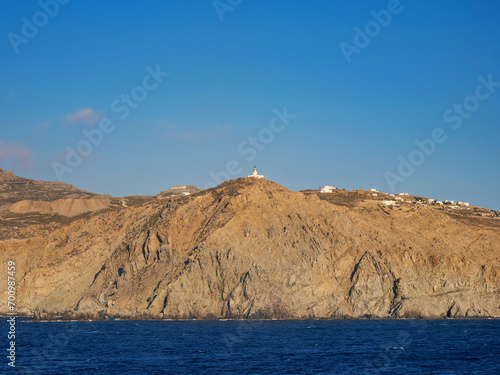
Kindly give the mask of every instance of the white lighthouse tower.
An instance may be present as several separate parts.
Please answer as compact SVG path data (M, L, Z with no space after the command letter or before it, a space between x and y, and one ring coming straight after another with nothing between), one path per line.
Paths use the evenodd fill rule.
M258 175L257 168L255 165L253 169L253 174L248 176L248 177L255 178L264 178L264 176L262 175Z

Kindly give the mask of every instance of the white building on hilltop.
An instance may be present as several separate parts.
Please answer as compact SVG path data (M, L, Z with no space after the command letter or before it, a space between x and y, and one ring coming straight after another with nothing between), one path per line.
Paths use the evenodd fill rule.
M324 186L320 191L320 193L332 193L336 188L332 186Z
M258 175L257 168L255 165L253 169L253 174L248 176L248 177L255 178L264 178L264 176L262 175Z

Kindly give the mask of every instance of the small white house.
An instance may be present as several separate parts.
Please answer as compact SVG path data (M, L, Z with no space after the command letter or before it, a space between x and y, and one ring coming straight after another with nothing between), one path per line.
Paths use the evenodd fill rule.
M458 204L459 206L463 206L468 207L470 204L467 202L459 202Z
M436 201L436 204L439 205L443 205L443 202L441 201Z
M377 190L375 189L371 189L368 191L373 192L377 192Z
M397 203L395 201L391 200L386 200L382 201L382 204L388 206L393 206Z
M336 188L332 186L325 186L319 191L322 193L332 193Z
M397 195L402 196L409 196L409 194L407 193L400 193Z

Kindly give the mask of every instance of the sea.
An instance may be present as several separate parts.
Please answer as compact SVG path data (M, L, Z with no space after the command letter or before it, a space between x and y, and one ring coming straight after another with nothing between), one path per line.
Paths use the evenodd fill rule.
M8 365L9 359L4 355L0 373L46 374L406 374L500 374L500 320L352 320L246 321L242 320L212 321L120 321L31 322L17 317L15 329L15 368ZM4 354L9 353L7 333L10 324L3 318L4 346Z

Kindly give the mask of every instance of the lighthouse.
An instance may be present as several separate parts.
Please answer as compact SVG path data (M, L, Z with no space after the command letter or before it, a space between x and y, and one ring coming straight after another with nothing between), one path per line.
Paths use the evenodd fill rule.
M264 176L262 175L258 175L257 168L258 167L254 166L252 175L250 175L247 177L254 178L264 178Z

